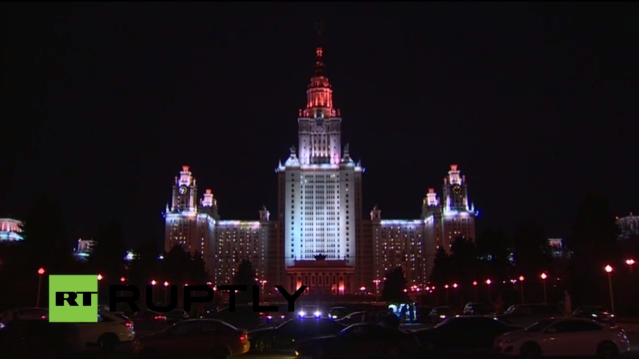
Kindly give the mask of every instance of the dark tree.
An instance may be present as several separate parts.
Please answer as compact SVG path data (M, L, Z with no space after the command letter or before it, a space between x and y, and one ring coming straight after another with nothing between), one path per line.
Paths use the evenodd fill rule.
M150 281L154 279L158 281L161 274L160 267L161 263L158 258L161 252L155 243L155 241L148 241L135 248L134 251L135 256L129 267L129 275L128 273L129 283L141 286L144 285L148 285Z
M477 274L475 272L475 279L481 282L487 278L501 278L506 279L512 265L510 258L512 250L510 248L510 242L503 232L491 230L485 230L478 236L476 244L479 261Z
M408 294L403 290L407 289L407 284L403 269L402 267L396 267L386 273L386 278L383 284L382 297L384 301L391 303L404 303L408 301Z
M248 290L249 291L244 292L240 292L236 294L236 303L247 303L252 302L252 293L253 285L258 285L256 278L256 274L251 262L248 260L242 260L239 265L238 269L233 280L233 284L238 285L246 285Z
M528 278L538 278L540 273L549 271L551 267L552 257L551 249L548 243L548 239L542 227L536 224L530 223L525 223L518 226L515 231L513 242L515 269L519 275L523 275Z
M617 230L614 217L608 208L607 202L600 197L591 195L582 202L578 210L575 222L567 245L573 253L570 263L570 286L571 294L574 304L609 303L607 296L608 290L608 285L604 268L607 264L620 262L616 238Z
M440 246L437 250L434 261L433 267L429 277L431 283L442 286L447 283L451 280L451 263L450 258L447 254L445 250Z
M112 283L120 278L124 274L124 268L126 252L126 248L124 240L124 235L120 226L115 221L110 221L100 226L93 239L96 243L91 254L90 261L90 265L94 271L104 275L108 281Z
M190 271L192 268L191 264L192 260L191 254L187 252L180 246L174 246L169 252L164 255L164 259L161 261L162 273L162 280L169 281L170 284L182 285L186 283L190 280Z
M24 220L23 234L24 240L20 247L21 266L27 273L31 273L44 266L48 273L62 273L66 271L73 259L72 254L74 247L75 241L67 235L63 217L59 203L55 200L46 196L41 196L33 205Z
M475 278L478 266L478 259L477 250L475 244L470 240L459 237L451 244L451 255L449 256L450 268L452 275L451 280L457 281L461 283L471 283Z
M190 269L189 271L190 275L189 282L197 284L205 284L209 279L208 274L206 270L205 263L202 257L198 255L192 255L192 259L190 265Z

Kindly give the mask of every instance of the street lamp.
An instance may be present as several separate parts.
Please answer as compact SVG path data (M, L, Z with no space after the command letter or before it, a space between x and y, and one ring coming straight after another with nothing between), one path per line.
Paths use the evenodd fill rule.
M633 265L635 264L635 260L633 259L628 259L624 262L629 266L630 270L631 274L633 270Z
M45 269L41 267L38 271L38 285L37 292L36 307L39 307L41 291L41 286L42 278L45 272Z
M168 297L169 289L168 291L169 283L168 281L165 281L163 284L165 288L165 306L168 302Z
M477 281L473 281L473 285L474 293L474 301L477 302L477 285L478 285Z
M123 283L127 280L126 279L125 277L121 277L120 280L121 283Z
M362 286L363 287L360 287L361 292L362 290L362 295L365 295L366 287Z
M493 301L492 300L490 290L490 286L492 282L490 279L487 279L486 282L488 290L489 302Z
M158 283L154 280L152 280L151 283L152 286L154 286Z
M546 283L547 275L546 273L542 273L541 276L540 276L543 282L544 294L544 304L547 304L547 288Z
M520 287L521 295L521 303L524 304L524 283L523 283L525 278L523 277L525 276L519 276Z
M373 280L374 284L375 282L376 292L376 298L375 302L378 302L379 300L379 286L380 280L378 279Z
M100 281L103 279L103 276L100 274L97 275L97 280Z
M611 305L611 309L613 313L614 315L615 313L615 308L614 303L613 290L612 285L611 276L613 269L610 265L606 265L605 268L604 268L608 275L609 288Z
M260 282L262 285L262 296L264 296L265 286L265 285L267 282L267 280L261 280Z
M447 305L449 305L449 291L448 293L449 285L447 284L443 287L445 288L446 300Z

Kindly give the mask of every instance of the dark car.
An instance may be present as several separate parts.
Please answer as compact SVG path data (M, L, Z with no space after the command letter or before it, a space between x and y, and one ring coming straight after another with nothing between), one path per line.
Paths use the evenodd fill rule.
M362 311L357 312L351 313L337 320L339 322L345 325L348 325L360 323L364 322L366 317L366 312Z
M328 358L335 359L342 359L399 358L415 358L418 354L418 343L413 336L403 331L376 324L363 323L349 326L335 335L313 338L298 343L295 350L297 355L310 356L314 359Z
M251 342L253 350L257 352L267 352L272 350L289 349L293 349L296 343L302 340L319 336L334 335L346 327L337 321L320 318L295 318L287 321L276 327L252 330L249 334L249 338Z
M236 327L249 330L260 327L262 324L262 319L259 312L255 312L252 306L246 305L235 305L235 311L231 312L228 307L224 308L216 313L211 313L210 319L211 318L219 319Z
M148 310L145 310L133 313L130 318L134 322L134 326L137 331L147 331L163 329L167 326L167 318L165 314Z
M484 303L468 302L464 308L462 314L465 315L496 315L496 308L494 304Z
M174 309L167 313L166 314L166 319L168 324L174 324L181 321L188 319L189 319L189 315L184 310L178 309Z
M424 351L429 352L436 352L440 353L445 352L486 350L484 351L490 351L495 339L502 334L519 329L518 327L509 325L491 316L458 316L446 320L432 328L419 330L414 332Z
M166 357L174 358L206 357L216 359L225 359L229 357L243 354L249 351L250 345L246 331L236 328L229 324L219 320L211 319L194 319L179 322L156 334L135 340L132 345L132 351L135 357L150 358Z
M517 304L508 308L504 314L498 316L499 319L506 323L524 328L529 326L541 320L553 317L563 316L565 315L563 310L560 306L552 304Z
M66 358L75 356L80 354L84 348L84 343L80 337L80 326L76 323L51 323L45 320L39 319L14 319L6 322L0 332L0 356L6 358Z
M615 325L615 316L609 311L604 308L600 306L580 306L573 312L573 316L582 318L586 318L594 320L602 323L611 325Z
M336 320L340 319L353 312L354 311L352 311L345 307L333 307L329 310L328 314L328 318Z
M455 313L450 307L446 306L441 306L433 308L429 314L429 322L433 324L436 324L441 322L455 315Z

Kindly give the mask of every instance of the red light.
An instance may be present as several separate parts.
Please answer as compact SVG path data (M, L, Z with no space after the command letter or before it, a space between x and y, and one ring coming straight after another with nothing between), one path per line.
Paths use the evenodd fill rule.
M164 320L167 318L164 316L155 316L154 319L157 320Z
M244 343L247 339L247 336L245 334L241 334L243 335L240 335L240 342Z
M41 318L42 319L44 320L47 319L46 315L42 315Z
M38 273L39 275L43 275L45 273L45 269L43 268L39 268Z
M121 282L125 282L126 280L126 278L125 277L121 277L120 280Z
M125 326L128 328L130 328L134 325L130 322L125 322Z

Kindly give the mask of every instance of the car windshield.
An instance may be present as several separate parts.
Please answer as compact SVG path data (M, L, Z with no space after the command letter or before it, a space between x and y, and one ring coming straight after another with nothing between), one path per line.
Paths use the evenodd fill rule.
M534 333L539 332L545 328L553 322L553 320L548 319L550 320L543 320L536 323L524 329L524 331L528 332L532 332Z

